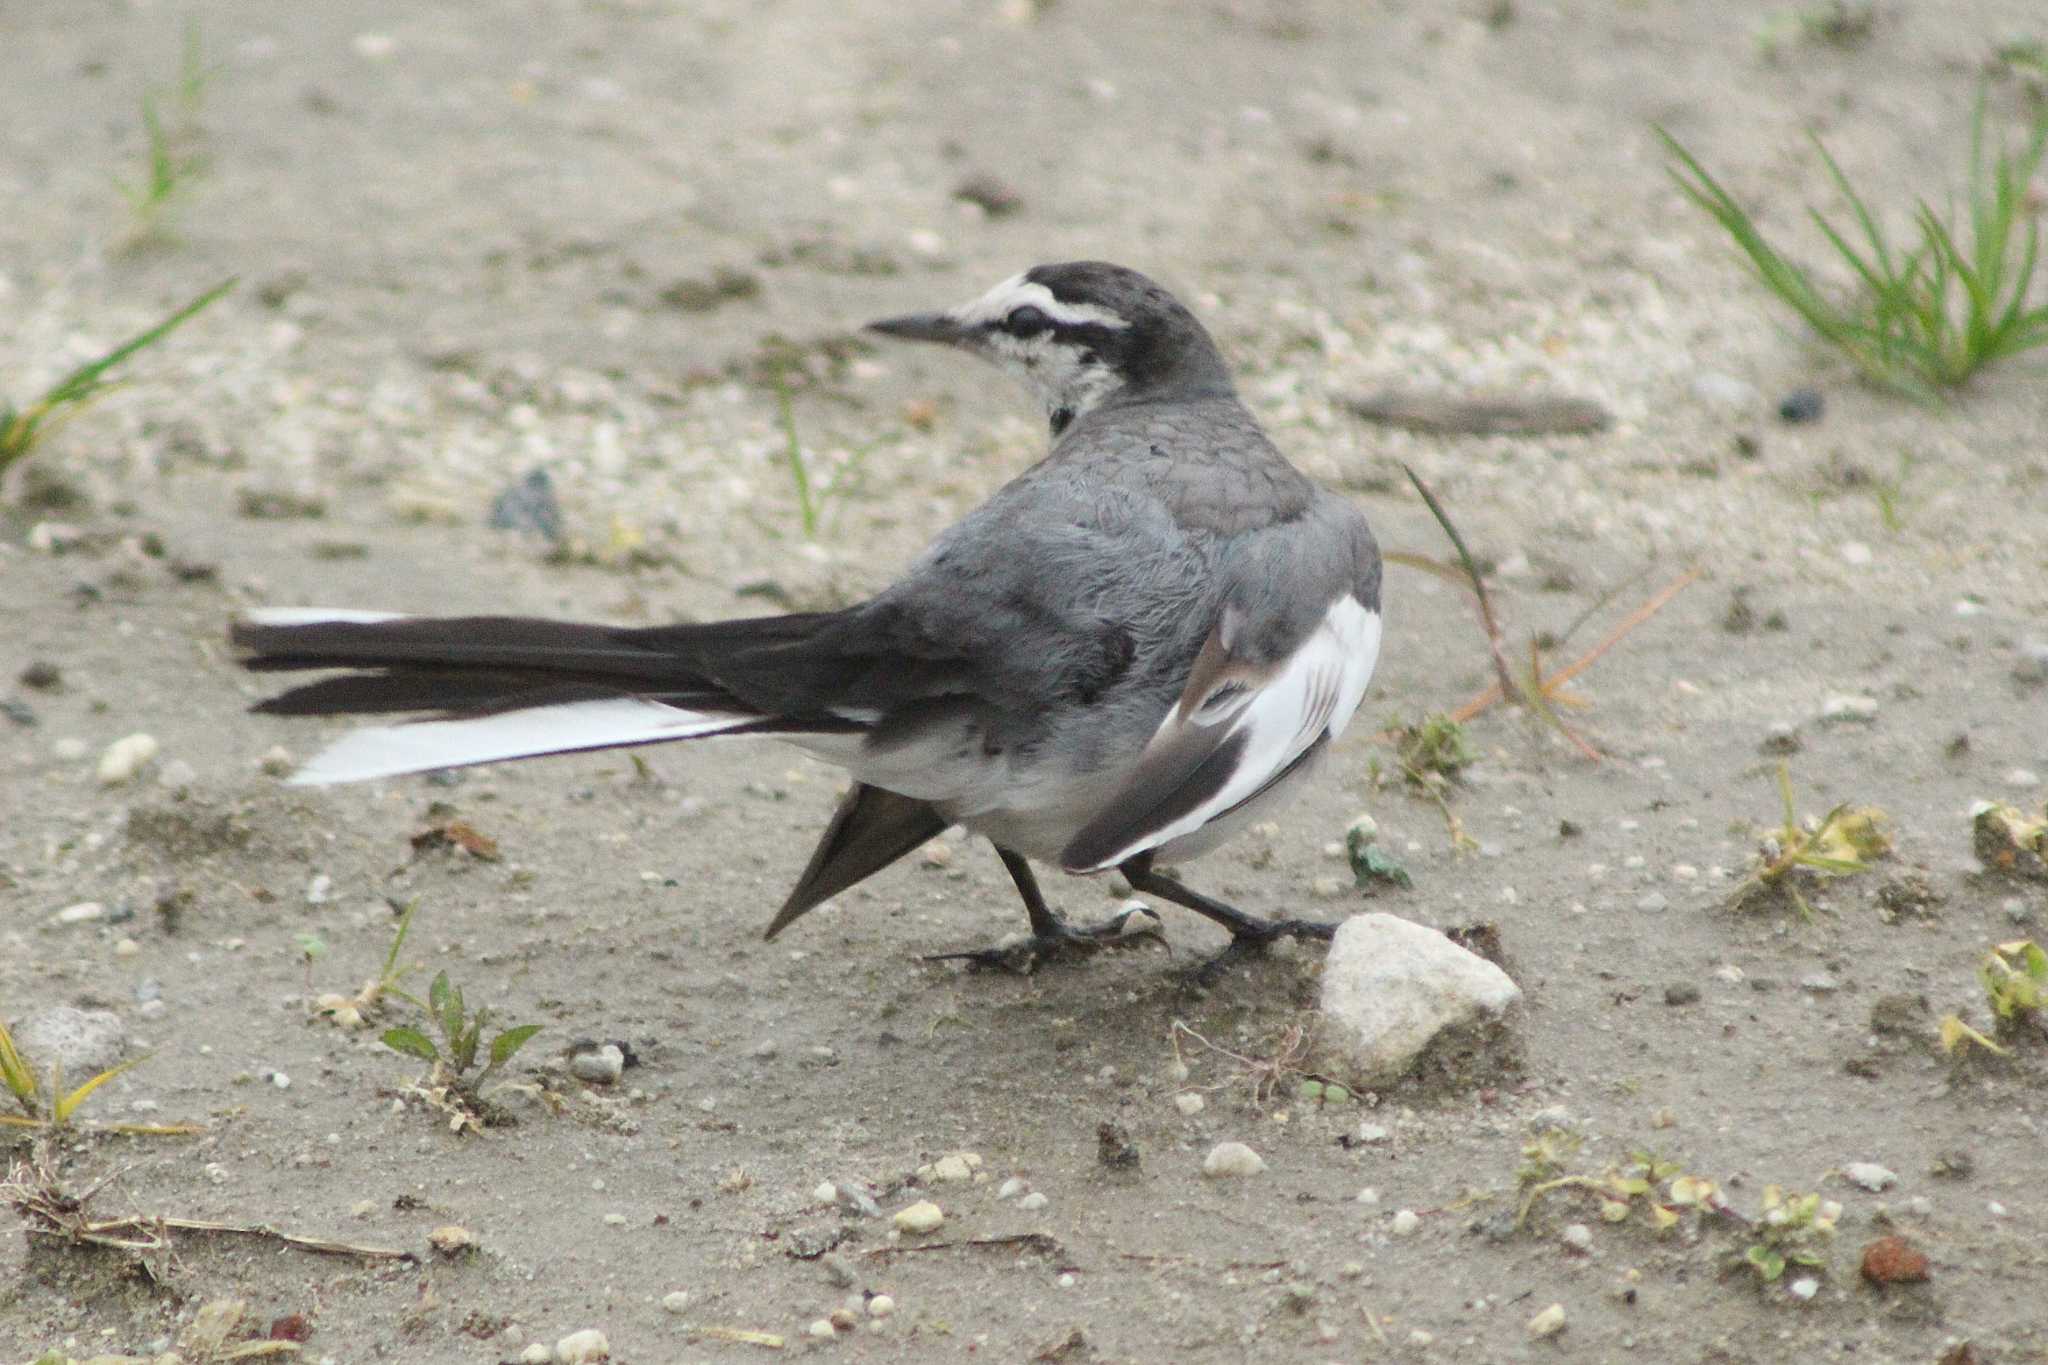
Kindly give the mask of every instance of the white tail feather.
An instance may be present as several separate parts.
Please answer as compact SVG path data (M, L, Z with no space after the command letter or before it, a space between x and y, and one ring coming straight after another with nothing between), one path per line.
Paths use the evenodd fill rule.
M359 729L328 746L289 779L293 785L324 785L563 752L708 736L749 723L759 718L697 712L636 698L616 698L532 708L470 719L405 723Z
M326 624L371 624L404 618L404 613L309 607L265 607L248 610L245 617L251 624L270 627L293 627Z

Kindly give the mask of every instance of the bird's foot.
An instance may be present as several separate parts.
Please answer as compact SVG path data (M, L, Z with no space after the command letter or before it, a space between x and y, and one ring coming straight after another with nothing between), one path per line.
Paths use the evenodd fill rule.
M1016 936L987 949L926 955L925 962L962 961L972 970L999 970L1027 976L1049 962L1087 957L1106 949L1129 949L1150 942L1169 947L1162 931L1160 917L1148 907L1131 904L1100 924L1075 927L1054 914L1028 934Z
M1190 969L1187 975L1189 984L1201 988L1212 986L1231 967L1247 959L1261 954L1274 942L1282 938L1309 939L1327 942L1333 939L1337 924L1296 919L1265 920L1244 916L1240 920L1232 923L1232 939L1221 952Z

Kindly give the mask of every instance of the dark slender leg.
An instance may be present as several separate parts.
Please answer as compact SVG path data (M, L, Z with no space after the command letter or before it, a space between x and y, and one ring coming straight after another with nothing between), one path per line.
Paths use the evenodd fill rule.
M1026 858L999 846L997 852L1025 905L1031 929L1030 936L1018 942L976 951L928 955L925 961L965 960L972 968L994 968L1027 974L1054 957L1087 955L1102 948L1134 946L1147 940L1165 943L1158 927L1158 917L1148 910L1134 908L1123 911L1102 924L1078 928L1070 926L1048 906Z
M1152 868L1152 853L1146 852L1124 862L1118 869L1135 890L1162 898L1203 915L1227 929L1233 938L1224 951L1194 972L1197 981L1209 981L1234 960L1262 950L1279 937L1310 938L1328 941L1334 934L1337 925L1296 919L1267 920L1254 917L1191 889Z

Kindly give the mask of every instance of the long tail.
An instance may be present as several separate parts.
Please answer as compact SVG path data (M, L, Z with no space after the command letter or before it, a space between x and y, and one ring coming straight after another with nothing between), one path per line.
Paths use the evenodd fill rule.
M800 665L804 645L835 618L802 614L640 630L511 617L419 618L319 609L274 609L256 611L230 629L245 665L255 671L350 670L285 692L256 706L258 712L285 715L429 713L428 718L356 730L320 753L291 779L298 784L324 784L571 751L645 744L724 734L818 735L859 732L860 720L806 707L793 714L747 680L777 673L784 655Z

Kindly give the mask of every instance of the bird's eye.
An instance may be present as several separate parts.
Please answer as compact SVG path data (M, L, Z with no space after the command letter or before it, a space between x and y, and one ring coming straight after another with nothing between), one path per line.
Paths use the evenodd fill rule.
M1003 321L1004 330L1019 337L1031 337L1050 329L1052 325L1051 319L1040 309L1031 305L1023 305L1011 311Z

